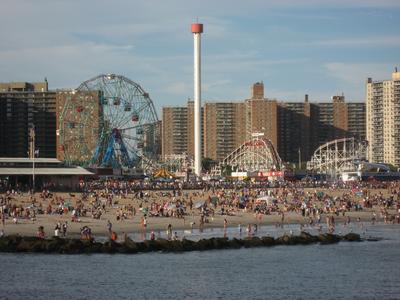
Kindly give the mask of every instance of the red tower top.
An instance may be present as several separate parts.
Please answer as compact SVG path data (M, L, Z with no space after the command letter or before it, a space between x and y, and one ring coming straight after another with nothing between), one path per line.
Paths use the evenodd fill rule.
M192 23L191 28L192 33L202 33L203 31L203 24L197 23Z

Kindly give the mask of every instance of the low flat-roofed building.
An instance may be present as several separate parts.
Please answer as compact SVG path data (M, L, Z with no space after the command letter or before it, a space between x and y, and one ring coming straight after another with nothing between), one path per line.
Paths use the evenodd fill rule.
M94 176L95 174L81 167L65 166L61 161L54 158L37 158L33 159L27 158L0 158L0 178L7 179L12 186L18 186L22 189L29 189L32 185L33 177L35 177L35 189L47 187L61 190L65 189L74 190L78 188L79 182L82 179L86 177Z

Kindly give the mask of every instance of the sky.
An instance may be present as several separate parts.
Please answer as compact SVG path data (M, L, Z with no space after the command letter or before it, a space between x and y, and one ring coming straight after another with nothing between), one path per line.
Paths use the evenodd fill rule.
M400 66L400 0L249 0L245 1L205 0L197 1L177 0L1 0L0 19L0 81L41 81L47 76L50 89L63 88L77 88L80 83L100 74L113 73L123 75L142 86L150 95L158 111L164 106L185 105L188 98L193 98L193 38L189 25L197 20L205 25L202 37L202 101L241 101L249 97L251 84L260 81L264 83L266 97L283 101L303 101L305 93L314 102L330 101L331 96L344 93L347 101L364 101L365 80L370 76L375 80L389 79L395 66Z

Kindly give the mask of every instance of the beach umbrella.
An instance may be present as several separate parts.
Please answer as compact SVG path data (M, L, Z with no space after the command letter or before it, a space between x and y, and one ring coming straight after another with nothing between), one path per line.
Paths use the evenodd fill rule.
M258 202L267 202L268 205L275 200L273 197L269 196L264 196L257 199Z
M176 209L176 205L174 204L169 204L167 207L168 210Z
M142 208L144 207L140 208L140 210L143 214L147 214L148 210L147 208Z
M217 205L219 201L219 198L217 197L211 197L211 203L215 205Z
M198 209L202 207L203 205L204 207L205 201L200 201L196 203L195 204L195 208Z

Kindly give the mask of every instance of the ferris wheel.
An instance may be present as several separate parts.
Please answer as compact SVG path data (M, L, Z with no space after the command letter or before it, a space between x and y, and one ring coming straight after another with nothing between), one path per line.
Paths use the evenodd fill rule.
M68 142L64 140L64 144L69 144L70 149L64 149L66 161L69 157L73 158L78 152L85 159L84 164L99 167L126 168L137 167L143 158L154 158L158 150L158 119L154 105L148 94L136 83L121 75L109 74L100 75L82 83L77 90L86 101L71 101L64 114L64 123L69 124L65 120L69 118L80 119L73 122L75 131ZM92 97L97 93L98 97ZM77 142L75 146L73 141Z

